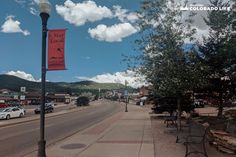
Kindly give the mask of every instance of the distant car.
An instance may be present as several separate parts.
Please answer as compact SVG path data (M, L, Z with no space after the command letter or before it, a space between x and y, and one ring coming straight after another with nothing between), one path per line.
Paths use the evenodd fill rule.
M206 105L205 104L203 99L195 99L193 103L193 105L197 108L202 108Z
M54 106L53 108L54 105L50 103L45 103L45 113L49 113L54 111ZM34 110L35 114L39 114L41 110L41 107L40 106Z
M9 108L4 108L0 109L0 119L7 119L7 120L11 118L15 118L18 117L20 118L24 116L24 110L17 107L7 107Z

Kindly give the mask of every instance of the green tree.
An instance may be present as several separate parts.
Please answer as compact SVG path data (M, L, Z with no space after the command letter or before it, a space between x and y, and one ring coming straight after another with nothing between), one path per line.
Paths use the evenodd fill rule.
M232 39L233 35L236 15L235 10L227 11L217 10L213 10L207 12L207 18L204 18L205 23L209 26L209 36L204 37L203 43L199 44L199 48L201 60L203 66L207 67L208 74L206 76L210 84L211 90L218 93L218 101L219 99L218 108L218 116L222 116L223 110L223 100L227 93L229 89L229 83L232 77L231 75L235 72L235 67L236 55L233 49L236 41ZM210 0L210 7L230 7L235 8L235 0L226 2L222 0Z
M89 105L90 100L89 99L88 97L84 96L79 96L81 97L77 98L77 103L76 101L77 106L85 106Z
M180 3L173 0L143 0L139 13L140 17L139 25L141 30L140 33L140 38L136 41L141 54L136 57L140 62L141 67L137 71L144 75L145 75L147 80L153 85L155 94L159 96L178 97L179 123L180 125L180 115L181 111L180 104L181 100L186 92L193 90L196 86L201 85L200 80L200 70L196 67L198 63L192 61L196 61L197 53L192 49L186 49L186 41L190 42L194 39L193 36L196 30L191 28L192 18L195 15L191 12L182 12L179 8L188 2L186 1Z

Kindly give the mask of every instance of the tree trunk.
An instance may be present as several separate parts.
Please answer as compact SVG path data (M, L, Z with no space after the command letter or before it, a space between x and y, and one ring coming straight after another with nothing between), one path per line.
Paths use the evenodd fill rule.
M220 91L220 96L219 96L220 98L220 102L218 108L218 115L216 116L221 117L222 117L223 113L223 93L224 92Z
M176 129L181 130L181 99L179 96L177 100L178 114L178 121L177 119L178 123L178 128Z

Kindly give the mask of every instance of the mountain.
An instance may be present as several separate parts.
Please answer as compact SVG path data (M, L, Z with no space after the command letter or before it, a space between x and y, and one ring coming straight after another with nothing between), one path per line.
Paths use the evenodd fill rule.
M80 93L86 91L88 91L95 92L99 90L99 87L102 90L122 89L125 89L125 86L121 84L115 83L99 83L91 81L83 81L79 82L74 82L70 83L64 82L46 82L46 91L49 92L62 92L73 93L71 92ZM20 91L20 87L26 87L26 90L29 91L40 91L41 89L41 83L39 82L34 82L19 78L19 77L8 75L2 74L4 75L0 75L0 89L9 89L15 91ZM128 89L133 89L130 87L128 87Z
M26 89L35 90L40 88L40 83L28 81L14 76L8 75L0 75L0 89L9 89L15 91L19 91L21 86L26 87L28 88Z

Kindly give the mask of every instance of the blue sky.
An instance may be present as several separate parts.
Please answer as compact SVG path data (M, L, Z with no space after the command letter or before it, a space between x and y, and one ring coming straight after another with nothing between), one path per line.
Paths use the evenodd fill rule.
M137 17L134 12L139 9L141 0L91 0L87 1L81 0L51 0L52 10L51 15L48 21L48 29L67 28L65 51L66 65L67 70L63 71L51 71L47 73L47 80L55 82L63 81L70 82L79 81L79 79L102 79L107 82L113 82L117 78L116 82L124 83L124 79L130 79L134 76L132 72L124 73L127 69L127 64L123 62L122 54L129 55L135 54L134 48L135 46L134 41L138 36L138 29L135 23ZM1 0L0 11L0 40L1 50L0 73L3 74L7 73L17 75L32 80L39 80L41 76L41 20L39 16L37 4L39 0Z

